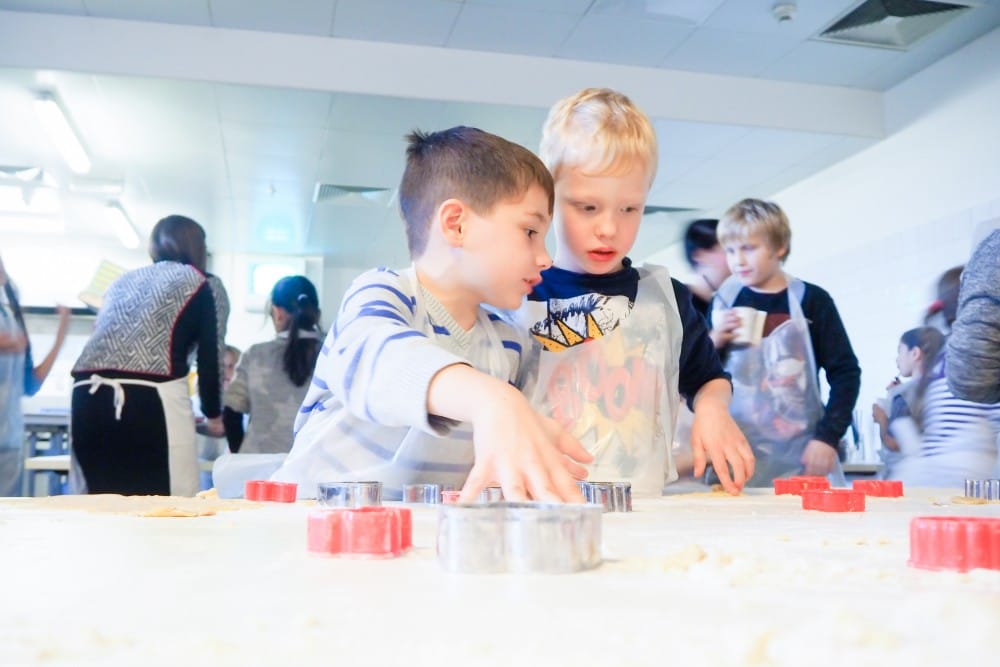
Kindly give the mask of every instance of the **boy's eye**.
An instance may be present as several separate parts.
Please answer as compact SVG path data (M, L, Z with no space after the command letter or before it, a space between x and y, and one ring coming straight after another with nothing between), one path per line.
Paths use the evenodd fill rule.
M639 210L638 207L632 206L627 206L622 209L622 212L627 213L633 213Z
M526 229L527 236L530 238L534 237L538 232L536 230L532 229Z

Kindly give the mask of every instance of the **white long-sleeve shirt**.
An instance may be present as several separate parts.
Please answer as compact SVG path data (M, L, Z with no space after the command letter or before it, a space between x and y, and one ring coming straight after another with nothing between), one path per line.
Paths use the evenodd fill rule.
M442 368L462 362L521 387L529 342L526 335L484 309L473 328L464 331L439 302L417 285L414 275L381 268L362 273L347 290L336 321L324 341L309 389L295 420L295 440L287 460L271 479L299 483L299 497L314 497L317 483L329 481L382 481L387 499L399 494L404 483L449 483L460 489L474 461L471 427L427 413L427 394L432 379Z

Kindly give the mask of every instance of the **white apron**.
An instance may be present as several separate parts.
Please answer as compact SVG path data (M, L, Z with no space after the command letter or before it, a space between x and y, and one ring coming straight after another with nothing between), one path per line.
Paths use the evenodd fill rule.
M25 357L24 352L2 352L0 356L0 496L21 496L21 477L23 473L23 465L25 436L21 401L24 387ZM5 306L0 305L0 332L15 334L22 333L15 319Z
M669 274L665 267L650 265L637 268L640 276L635 302L630 311L609 334L557 351L541 351L537 380L531 404L544 415L552 417L574 435L595 459L588 467L590 481L629 481L635 496L660 496L665 483L675 480L677 476L671 452L679 395L679 364L683 330ZM538 321L530 301L518 319Z
M126 402L127 386L136 385L155 388L163 408L168 448L168 465L171 495L193 496L200 490L199 467L197 455L197 444L187 378L183 377L165 382L154 382L137 379L107 378L93 373L88 379L77 382L73 387L88 386L91 394L96 393L101 386L109 386L114 393L113 402L116 420L120 420ZM142 442L135 445L142 446Z
M813 439L816 427L823 414L814 354L807 322L800 305L806 287L801 280L786 275L790 319L777 327L757 345L730 347L724 369L732 375L733 393L730 412L751 445L756 458L755 473L747 486L768 486L777 478L802 473L801 457L806 444ZM720 287L713 300L713 308L730 308L743 286L736 277L730 277ZM833 476L840 478L839 462Z

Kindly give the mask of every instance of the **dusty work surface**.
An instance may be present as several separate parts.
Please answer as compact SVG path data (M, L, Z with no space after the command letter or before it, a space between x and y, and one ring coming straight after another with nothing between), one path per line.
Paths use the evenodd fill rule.
M414 550L395 560L364 560L316 557L305 550L307 504L207 503L217 513L177 517L164 516L156 507L200 508L191 501L132 499L0 499L0 665L274 664L557 665L605 664L792 665L804 664L899 665L979 664L993 654L1000 631L1000 571L928 572L907 567L909 519L919 515L1000 516L1000 504L972 505L953 503L954 490L909 490L903 499L869 498L866 513L830 514L800 510L800 498L762 491L739 497L701 492L634 502L634 513L603 515L603 564L595 570L571 575L449 575L435 558L436 507L414 507Z

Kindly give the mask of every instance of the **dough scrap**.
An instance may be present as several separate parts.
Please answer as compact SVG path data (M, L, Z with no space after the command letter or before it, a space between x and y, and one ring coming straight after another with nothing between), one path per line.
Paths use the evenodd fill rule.
M210 516L222 511L231 511L260 508L262 504L236 500L225 500L209 495L198 497L166 496L126 496L114 494L96 494L94 495L69 495L13 499L0 502L28 509L49 510L75 510L103 514L121 514L145 517L187 517Z

